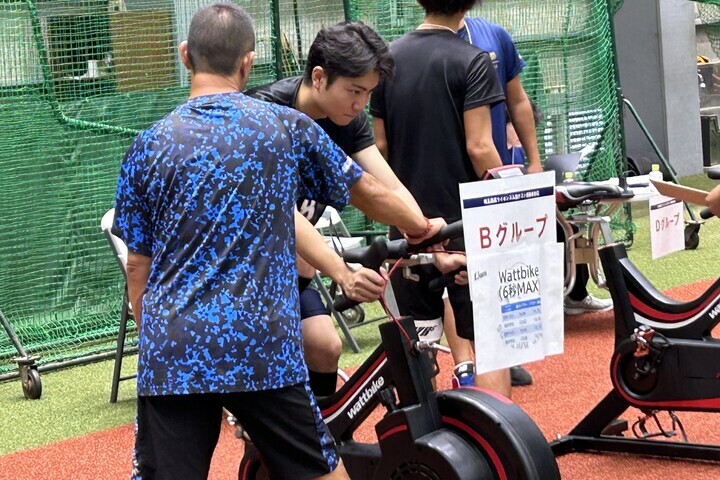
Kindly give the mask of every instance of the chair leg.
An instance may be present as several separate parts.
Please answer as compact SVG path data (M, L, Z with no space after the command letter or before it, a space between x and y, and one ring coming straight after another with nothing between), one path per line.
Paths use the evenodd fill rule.
M117 403L119 384L121 380L121 373L127 327L127 323L129 319L128 298L128 293L126 287L124 296L116 347L116 352L112 380L111 384L110 403Z
M332 315L335 319L346 339L351 349L354 353L359 353L360 349L356 341L352 335L341 313L334 309L333 304L333 298L327 289L323 284L320 275L316 274L314 278L317 287L324 299Z

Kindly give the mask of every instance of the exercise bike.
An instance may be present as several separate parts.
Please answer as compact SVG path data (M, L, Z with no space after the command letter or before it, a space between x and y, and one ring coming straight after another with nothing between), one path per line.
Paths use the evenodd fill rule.
M433 354L440 346L430 342L419 342L413 319L406 317L380 325L381 344L335 394L317 400L328 428L336 440L341 458L351 478L359 480L368 479L498 480L503 479L532 480L553 480L561 477L553 454L543 434L527 414L505 397L481 389L465 388L437 392L430 381L438 373ZM411 259L413 251L462 235L462 222L447 226L428 244L412 246L404 240L388 241L379 237L368 247L348 251L343 254L346 261L360 264L377 270L386 259ZM246 451L239 468L239 480L267 479L267 472L257 451L250 442L246 442ZM367 444L353 441L353 434L379 404L386 410L385 416L376 424L377 443ZM339 299L343 304L334 305L339 310L353 306L345 299Z
M599 256L614 304L615 345L610 364L610 373L613 389L569 434L551 443L554 452L559 455L575 452L618 452L666 457L720 461L720 446L687 442L687 438L676 411L720 412L720 341L710 335L720 321L720 279L695 300L684 302L672 300L654 288L628 258L624 245L613 243L608 228L603 228L606 246L599 248ZM645 414L630 428L619 416L629 407L639 408ZM661 412L668 412L671 424L669 430L663 427L658 417ZM720 179L720 169L710 173L711 178ZM657 425L657 431L649 431L646 424ZM623 436L631 429L636 438ZM683 441L667 441L673 437L680 437ZM708 217L707 211L701 217Z

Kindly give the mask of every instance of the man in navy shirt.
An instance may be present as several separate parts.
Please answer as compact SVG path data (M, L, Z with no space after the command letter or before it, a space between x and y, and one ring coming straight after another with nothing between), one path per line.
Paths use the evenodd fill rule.
M137 137L122 162L116 197L114 233L128 244L128 290L139 327L138 412L133 478L205 479L219 434L223 406L232 411L254 440L274 479L348 478L309 387L300 334L295 261L295 202L299 194L342 209L352 197L382 218L382 211L395 209L408 212L396 216L396 222L410 234L424 238L436 232L438 226L410 211L403 202L349 159L311 119L291 109L255 100L240 93L246 84L254 55L254 32L250 15L233 3L216 3L200 9L191 22L187 41L180 45L180 58L191 71L190 99ZM310 260L320 259L306 243L301 241L297 249ZM300 232L304 239L307 230L301 223Z
M536 136L537 112L522 86L520 75L525 64L508 32L504 28L481 17L465 17L461 22L458 34L467 41L477 47L488 52L492 59L506 98L505 102L492 107L493 139L504 164L527 164L527 172L532 173L542 171ZM565 299L565 313L573 314L612 309L612 301L597 298L589 294L586 287L589 276L587 266L581 265L576 268L577 280L573 289ZM455 372L472 370L472 353L468 343L454 335L452 326L454 322L452 309L446 301L445 319L446 335L453 351L453 355L457 365ZM510 369L512 386L528 385L532 383L532 377L523 367L517 366ZM508 129L515 130L525 155L513 155L518 149L509 147ZM476 383L480 386L498 389L491 373L490 375L476 377ZM562 232L558 227L559 239ZM464 377L470 380L471 374Z
M513 163L513 158L507 148L506 129L500 126L505 125L507 113L527 157L528 172L533 173L542 170L536 138L536 124L533 107L521 84L520 73L526 64L518 52L510 35L504 28L480 17L465 17L458 33L463 38L474 45L489 52L494 61L498 75L506 95L506 109L498 105L493 108L493 137L499 152L505 164ZM566 314L577 314L604 311L612 308L612 300L596 298L587 291L586 286L589 279L589 272L586 265L578 265L576 273L577 280L573 289L565 299L564 305ZM558 228L559 235L562 230Z
M507 112L521 142L527 158L527 172L533 173L542 171L531 104L521 84L520 75L526 63L519 54L511 37L505 29L480 17L465 17L461 23L458 35L473 45L487 52L493 62L499 80L505 94L505 102L493 106L491 110L493 129L493 140L504 164L514 164L513 159L508 149L506 132Z

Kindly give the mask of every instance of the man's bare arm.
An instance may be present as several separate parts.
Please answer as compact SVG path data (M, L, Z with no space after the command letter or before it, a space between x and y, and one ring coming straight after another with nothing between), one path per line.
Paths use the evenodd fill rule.
M136 325L140 329L142 314L142 298L146 289L150 272L151 258L137 253L129 252L127 262L126 268L128 295Z
M436 234L445 223L443 219L434 219L428 220L420 214L409 207L396 195L369 173L364 172L361 177L350 190L350 203L362 211L373 220L389 225L393 225L408 235L409 241L418 243L422 240L429 238Z
M299 256L310 264L330 277L340 286L347 297L353 300L362 302L373 301L380 297L385 287L386 279L376 272L365 268L353 270L332 250L328 247L320 234L303 215L295 210L296 249Z
M542 171L542 167L538 147L535 121L533 115L531 103L523 87L519 75L507 84L506 100L513 126L527 156L528 166L527 173L536 173Z
M495 147L492 136L492 126L489 106L482 106L464 111L464 121L466 140L466 147L474 169L477 175L481 177L488 169L494 168L502 165L500 157Z
M373 128L376 146L383 157L387 160L389 152L388 147L386 132L383 119L375 117L373 117Z
M399 197L412 209L417 213L422 215L421 209L412 195L400 181L392 170L376 145L372 145L352 155L352 157L364 170L372 175Z

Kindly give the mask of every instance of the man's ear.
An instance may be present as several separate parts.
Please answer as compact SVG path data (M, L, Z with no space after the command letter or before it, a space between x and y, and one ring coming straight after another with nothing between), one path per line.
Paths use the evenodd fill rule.
M245 55L241 61L240 66L240 71L241 77L246 81L250 75L251 70L256 53L254 51L250 51Z
M323 68L319 66L315 66L311 73L312 87L319 90L323 83L327 79Z
M187 48L187 41L182 41L178 48L179 55L181 60L183 64L188 70L192 71L192 67L189 58Z

